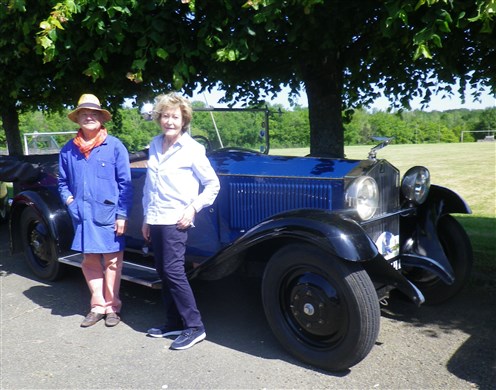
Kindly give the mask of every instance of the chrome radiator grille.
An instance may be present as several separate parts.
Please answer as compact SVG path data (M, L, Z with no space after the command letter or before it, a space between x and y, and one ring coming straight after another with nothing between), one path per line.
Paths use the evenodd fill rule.
M364 223L363 227L366 231L372 240L376 241L382 232L388 231L396 235L399 235L399 216L396 215L392 216L390 215L399 209L399 200L400 182L399 171L391 165L385 161L381 160L376 163L366 174L374 179L377 183L380 195L379 206L375 216L371 222Z
M397 210L399 206L399 174L398 170L385 161L380 161L375 165L366 173L373 178L374 178L378 185L380 196L379 208L375 216L380 216L384 214L393 212Z

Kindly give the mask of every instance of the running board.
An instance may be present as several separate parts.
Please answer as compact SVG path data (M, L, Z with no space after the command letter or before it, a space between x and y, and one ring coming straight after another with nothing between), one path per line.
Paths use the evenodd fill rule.
M128 262L124 259L121 279L145 286L155 289L161 289L161 280L159 279L155 269ZM74 253L64 256L58 258L59 262L65 264L81 268L83 257L82 253Z

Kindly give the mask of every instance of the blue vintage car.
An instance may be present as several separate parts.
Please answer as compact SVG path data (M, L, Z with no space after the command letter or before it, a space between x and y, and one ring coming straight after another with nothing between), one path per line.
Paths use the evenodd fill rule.
M389 143L391 139L384 139L362 160L281 156L269 154L268 112L264 112L264 127L255 129L241 148L223 138L222 128L195 135L206 146L208 156L221 182L221 190L214 204L200 212L190 233L187 248L187 264L189 277L215 280L237 272L258 276L261 281L262 301L268 322L274 334L287 351L305 363L330 371L347 369L364 359L373 347L378 335L380 322L380 302L387 299L391 290L400 291L416 304L442 302L456 294L468 281L473 261L471 245L467 234L450 213L471 213L467 203L451 190L430 184L429 169L419 166L412 167L401 178L399 171L387 161L377 158L378 150ZM11 250L15 252L24 251L27 263L37 277L47 280L58 279L66 265L80 266L82 254L71 252L72 226L69 216L57 193L57 154L0 161L0 180L15 182L15 194L10 210ZM131 154L134 191L134 207L129 222L123 279L160 289L160 281L153 267L152 248L145 248L141 233L142 215L141 200L146 171L147 151Z

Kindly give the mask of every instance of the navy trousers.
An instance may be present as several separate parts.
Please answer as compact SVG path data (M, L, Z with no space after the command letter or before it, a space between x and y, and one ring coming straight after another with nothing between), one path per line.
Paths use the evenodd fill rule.
M200 313L197 307L195 299L185 272L185 246L188 235L186 230L178 230L175 225L150 225L150 233L154 254L156 270L162 281L162 295L166 310L167 324L172 327L178 327L182 329L202 327L203 325Z

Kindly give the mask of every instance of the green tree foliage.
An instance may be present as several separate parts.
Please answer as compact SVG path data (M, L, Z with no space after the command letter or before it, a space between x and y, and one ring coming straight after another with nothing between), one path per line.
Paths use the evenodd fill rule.
M479 118L478 127L483 130L496 129L496 110L484 110L481 114Z
M18 113L43 107L43 101L50 92L51 73L43 65L42 58L34 52L35 40L35 35L39 27L37 22L54 4L47 1L32 2L29 12L27 12L25 1L2 1L0 5L0 65L2 70L0 74L0 85L2 85L2 92L0 96L0 113L6 138L11 154L22 154L22 145L18 130L19 126Z
M458 1L448 0L373 0L369 1L307 0L284 1L280 0L196 0L143 2L115 0L78 2L66 0L56 4L50 17L43 22L38 42L44 51L46 62L76 57L85 59L84 73L94 80L105 79L113 74L131 79L140 86L134 94L147 93L167 86L191 92L194 87L211 88L217 84L227 92L227 99L245 100L254 103L261 100L261 90L274 94L285 84L295 93L304 86L309 102L310 145L312 154L342 156L344 140L343 111L366 105L383 93L399 106L409 107L410 98L421 96L427 103L432 94L441 91L452 94L455 81L460 80L460 93L468 84L475 88L476 96L484 86L493 87L496 83L493 18L495 8L493 0ZM56 73L58 77L64 76L66 68Z
M119 110L122 122L119 128L113 125L113 121L109 123L108 129L110 133L118 137L126 146L130 152L136 152L146 147L154 136L160 134L160 129L157 123L153 122L144 121L137 109L130 108L128 109L123 109Z
M214 112L202 111L195 111L191 126L193 135L201 135L206 137L214 148L227 147L237 147L255 149L259 149L264 146L263 141L258 132L264 130L265 112L258 110L252 110L248 109L244 112L236 111L229 112L223 111ZM200 103L195 106L199 108L205 108ZM223 135L219 138L218 133Z
M57 34L53 31L49 31L43 21L53 10L53 25L61 29L67 20L55 10L62 5L56 0L5 0L0 3L0 83L2 90L0 97L0 116L10 154L19 155L23 153L21 139L19 114L33 111L56 112L74 105L81 94L89 92L97 95L104 106L114 114L114 124L120 124L119 108L126 97L142 94L140 86L126 78L126 73L131 68L134 55L125 45L118 45L123 36L119 31L119 15L126 12L126 6L119 12L115 11L112 19L114 23L112 28L108 28L109 19L107 13L112 7L99 8L98 2L82 1L77 3L92 12L76 15L71 29L63 30L67 41L59 48L57 58L49 62L44 60L42 49L47 48L46 41ZM130 43L134 42L144 33L141 29L138 35L127 34ZM70 9L75 10L75 4L71 1L66 4ZM80 28L85 22L95 30ZM160 88L163 84L157 78L154 82ZM106 39L113 34L112 41ZM39 32L47 32L46 36ZM43 126L40 122L36 127Z
M7 147L6 149L7 144L6 135L5 137L5 132L0 132L0 154L6 153L7 151Z
M416 111L397 113L389 113L381 111L368 112L362 109L357 110L351 121L345 125L345 137L347 145L374 144L373 136L395 137L395 144L432 143L448 143L460 141L462 131L496 130L496 121L489 125L486 118L496 118L496 108L481 110L468 110L464 109L441 112L428 112ZM256 149L263 145L256 130L264 129L265 114L261 112L221 112L195 111L191 125L193 134L206 137L214 148L234 146ZM289 111L279 106L268 106L269 114L270 148L298 148L310 146L310 129L307 109L299 107ZM148 146L151 139L162 131L157 123L144 121L136 108L121 108L118 113L122 119L121 129L117 129L111 121L108 125L108 131L122 140L130 152L136 152ZM25 113L20 116L22 133L73 131L77 130L77 125L67 119L67 110L61 113L45 114L41 112ZM464 133L464 142L471 142L490 134L486 131L481 133ZM202 102L192 102L195 108L206 108ZM61 136L56 138L60 145L67 140L67 136ZM222 146L217 135L217 129L222 135Z
M42 111L36 111L34 112L25 113L19 116L20 129L24 129L22 133L47 132L52 132L73 131L77 130L77 125L68 119L66 114L63 112L46 113L45 115Z
M308 147L310 144L310 126L308 116L308 110L297 107L291 111L282 110L281 106L276 106L270 118L271 147L276 148L299 147Z

